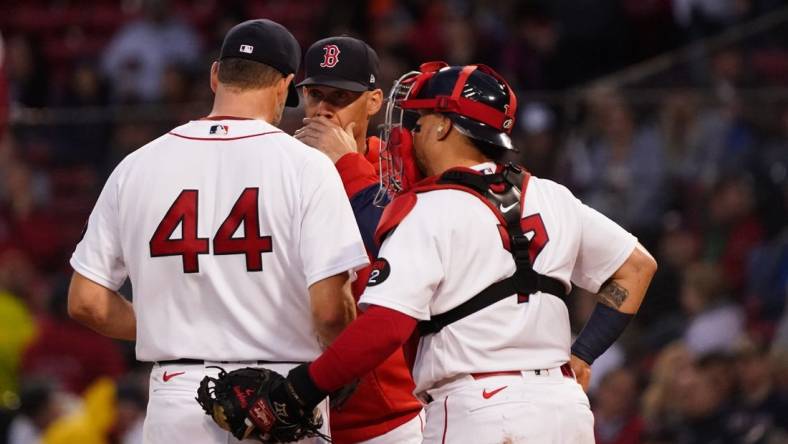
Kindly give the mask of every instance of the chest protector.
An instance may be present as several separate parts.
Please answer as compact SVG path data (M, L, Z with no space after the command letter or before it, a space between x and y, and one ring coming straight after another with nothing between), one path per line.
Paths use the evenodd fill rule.
M516 265L514 274L489 286L460 305L444 313L432 316L429 321L421 321L417 325L421 336L436 333L446 326L513 295L517 295L518 302L527 302L531 294L540 291L565 299L567 290L561 281L533 271L529 249L531 241L521 226L524 199L530 177L528 172L517 166L510 164L505 166L499 165L495 174L483 174L470 168L453 168L438 176L419 182L408 192L394 199L385 209L376 233L376 241L380 244L407 215L416 204L417 194L436 190L451 189L467 192L477 197L489 207L499 221L498 228L504 247L511 253Z

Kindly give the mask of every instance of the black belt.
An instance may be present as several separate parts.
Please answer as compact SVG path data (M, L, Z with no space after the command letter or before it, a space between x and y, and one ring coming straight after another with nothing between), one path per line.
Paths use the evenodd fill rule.
M298 365L303 364L306 362L290 361L271 361L261 360L239 361L208 361L199 359L181 358L182 359L155 361L157 365L169 365L173 364L190 365L204 365L207 361L208 363L231 364L265 365L268 364L291 364Z

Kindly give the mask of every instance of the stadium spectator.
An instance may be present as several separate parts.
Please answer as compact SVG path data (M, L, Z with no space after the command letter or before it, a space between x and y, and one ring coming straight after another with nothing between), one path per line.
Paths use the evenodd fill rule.
M8 439L8 444L31 444L39 442L43 433L51 424L65 413L65 407L60 399L54 384L44 380L30 379L20 389L20 406L16 415L9 426Z
M751 339L747 338L740 341L736 348L737 362L733 370L739 387L737 405L746 412L752 428L759 427L768 429L777 428L788 435L788 416L784 413L788 412L788 393L779 391L775 381L776 366L773 361L775 357L771 356L767 348Z
M641 400L641 410L646 426L647 435L650 442L673 442L673 436L681 418L679 414L679 397L675 395L679 392L679 379L689 372L694 371L694 361L691 354L685 345L680 342L674 342L662 349L655 359L650 376L650 383L643 393Z
M58 230L58 221L49 204L49 191L47 174L35 174L28 165L20 161L16 161L8 165L4 175L0 180L3 194L0 198L0 225L7 227L7 237L0 242L25 252L34 262L37 267L47 271L53 271L62 267L61 247L63 240Z
M109 116L102 115L100 110L106 107L109 102L109 92L106 84L95 66L90 63L84 62L78 64L71 74L58 105L71 110L82 108L78 113L86 113L95 117L79 123L67 122L57 127L56 159L59 165L73 165L86 164L94 166L98 166L102 164L106 157L111 125Z
M49 102L50 80L48 76L49 71L47 61L42 51L42 47L37 38L19 35L9 38L6 45L6 63L10 94L10 101L12 108L19 107L27 107L40 108L46 106Z
M737 298L744 288L747 262L749 252L759 245L764 235L764 229L759 217L754 208L753 185L751 177L739 174L726 176L715 186L708 197L708 208L703 230L702 258L707 261L719 263L726 282Z
M726 290L722 275L716 266L706 263L696 263L686 270L681 288L680 299L681 305L688 318L684 339L690 351L697 356L716 351L731 351L743 331L744 323L744 316L740 308L726 299Z
M25 377L35 377L46 378L68 392L79 395L92 383L101 376L108 376L112 378L118 378L126 372L127 367L117 343L94 332L71 319L67 312L67 282L64 280L55 285L51 295L49 313L39 318L37 329L38 333L23 353L21 369Z
M619 92L605 88L592 91L589 96L590 117L593 125L588 134L571 142L567 152L568 185L576 187L582 200L638 235L642 243L649 245L660 224L664 206L663 192L665 169L660 137L656 129L649 127L638 127L631 109Z
M199 60L201 45L199 38L189 24L173 15L168 0L143 0L143 17L128 24L116 34L102 55L102 66L106 75L110 77L114 101L123 103L140 101L147 102L154 101L162 97L163 76L168 65L174 63L190 66Z
M594 424L596 443L601 444L637 444L642 441L644 426L643 420L639 416L636 409L638 390L637 376L634 371L626 367L622 367L608 373L604 378L594 396L593 409L595 420Z

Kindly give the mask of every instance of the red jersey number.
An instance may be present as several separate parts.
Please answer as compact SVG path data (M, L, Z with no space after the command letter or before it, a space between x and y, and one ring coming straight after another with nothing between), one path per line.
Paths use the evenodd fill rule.
M209 254L209 238L197 238L198 226L198 190L183 190L162 219L152 237L149 244L151 257L182 256L184 273L199 273L198 255ZM246 267L248 271L263 271L262 253L272 251L272 236L261 236L259 224L258 188L246 188L233 206L228 216L220 226L213 240L214 255L242 254L246 255ZM243 237L232 237L239 226L244 223ZM172 235L180 224L182 233L180 239L171 239Z
M198 255L203 254L209 254L209 242L207 238L198 238L198 220L197 216L198 190L183 190L171 206L159 224L150 241L150 253L152 257L173 256L182 255L184 273L194 273L199 272ZM178 225L182 225L182 234L180 239L170 239Z
M521 219L520 223L523 233L530 241L528 250L530 262L532 265L541 252L549 240L546 229L540 214L534 214ZM527 303L530 299L530 295L526 294L518 294L518 303Z
M541 252L549 240L546 229L540 214L537 213L523 218L520 223L524 235L528 237L530 241L529 248L529 256L531 264L535 263L536 258Z
M218 255L235 254L245 254L247 271L263 271L262 253L272 251L272 245L271 236L260 236L258 209L258 200L259 188L246 188L236 202L227 218L220 226L213 240L214 254ZM243 237L233 238L232 236L242 223L244 224Z

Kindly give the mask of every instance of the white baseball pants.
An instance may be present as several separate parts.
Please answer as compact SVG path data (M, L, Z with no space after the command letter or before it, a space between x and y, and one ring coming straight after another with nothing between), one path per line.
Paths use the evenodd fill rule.
M474 378L468 375L434 389L427 391L433 400L426 406L426 424L424 432L424 444L438 443L509 444L521 443L558 444L594 444L593 419L588 398L574 378L564 376L559 368L538 371L523 371L518 374Z

